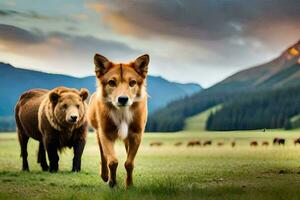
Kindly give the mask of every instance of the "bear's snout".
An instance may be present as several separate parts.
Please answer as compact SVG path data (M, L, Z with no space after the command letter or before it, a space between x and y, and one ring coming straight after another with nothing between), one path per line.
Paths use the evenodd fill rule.
M71 108L68 113L66 117L67 122L74 124L78 122L79 118L79 113L77 109L75 108Z
M76 115L72 115L70 118L71 123L72 122L76 122L77 120L77 116Z
M78 115L70 115L67 119L67 120L69 123L73 123L73 124L77 123L78 119Z

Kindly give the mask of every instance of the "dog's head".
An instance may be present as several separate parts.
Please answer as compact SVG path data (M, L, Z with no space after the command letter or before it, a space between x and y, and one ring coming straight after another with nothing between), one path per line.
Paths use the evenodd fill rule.
M145 86L146 78L148 70L149 59L149 55L143 55L139 57L134 61L127 64L116 64L110 61L102 55L97 54L94 56L95 70L96 76L98 81L99 91L104 102L110 103L117 108L127 107L132 105L134 103L140 101L144 99L146 95Z

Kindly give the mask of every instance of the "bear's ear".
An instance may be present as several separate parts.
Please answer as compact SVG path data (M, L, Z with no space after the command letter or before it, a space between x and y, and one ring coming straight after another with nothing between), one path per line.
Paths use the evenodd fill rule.
M143 55L139 57L135 60L133 64L134 64L134 68L136 72L144 78L147 76L149 60L149 56L150 55L146 54L144 55Z
M85 99L86 100L89 95L89 91L85 88L81 88L80 91L80 96L84 102Z
M94 58L95 70L96 76L99 78L105 74L106 73L107 73L112 64L107 58L101 55L97 54L95 54Z
M50 92L49 97L50 101L52 102L50 103L56 104L58 101L60 97L60 95L55 91L51 91L53 92Z

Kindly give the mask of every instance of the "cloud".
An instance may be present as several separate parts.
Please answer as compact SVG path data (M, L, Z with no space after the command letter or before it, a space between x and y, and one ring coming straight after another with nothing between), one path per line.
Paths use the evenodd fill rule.
M85 4L85 8L86 7L97 12L102 12L106 10L107 10L107 9L106 5L99 2L88 2Z
M48 45L51 46L63 47L65 50L69 50L81 52L91 51L95 52L101 50L110 54L114 54L119 55L127 53L135 53L139 51L133 49L125 44L120 42L99 39L92 36L79 36L58 32L43 33L37 30L35 32L26 30L15 26L10 25L0 24L0 40L5 44L10 44L14 43L17 45L22 45L22 44L30 46ZM9 45L6 46L9 48Z
M60 2L60 9L56 9L57 4L52 2L33 6L20 6L0 8L0 16L2 23L15 25L0 27L0 59L4 58L4 52L11 53L11 60L15 62L25 60L21 66L30 65L47 71L58 70L63 73L67 73L75 75L90 72L86 67L92 65L91 58L96 51L114 60L121 61L131 60L140 54L145 52L151 54L151 64L150 73L157 75L161 75L172 80L185 82L194 81L199 82L207 86L235 72L267 61L277 56L288 46L299 40L300 28L299 24L300 12L300 1L296 0L253 0L249 1L231 0L191 0L187 1L179 0L130 0L125 2L121 0L90 0L69 4L67 0ZM69 7L64 7L64 3L68 3ZM42 11L39 6L47 8Z
M188 1L176 0L150 0L140 1L132 0L122 4L122 0L102 1L100 0L86 5L93 11L99 13L100 18L103 23L110 27L113 31L122 35L128 35L142 40L149 39L154 42L158 40L164 41L154 48L166 47L171 43L178 43L176 48L167 48L169 59L179 59L183 60L187 63L197 63L201 66L213 66L218 69L223 67L230 71L236 70L238 66L245 68L260 62L264 62L279 54L286 47L299 39L300 28L299 24L300 14L300 1L296 0L279 0L265 1L257 0L247 1L233 0L229 1L211 0L194 0Z
M239 66L245 68L260 62L264 62L280 53L286 47L299 39L300 28L299 24L300 14L300 1L296 0L284 0L263 1L259 0L245 1L233 0L229 1L211 0L202 1L194 0L188 1L176 0L155 0L135 1L137 0L127 1L125 5L122 0L102 1L100 0L92 3L87 3L86 7L93 11L98 13L102 23L106 24L109 27L116 33L133 37L139 40L149 40L156 44L151 50L157 51L157 49L164 48L169 59L176 60L183 63L197 63L201 66L213 66L218 69L226 67L227 70L231 71Z
M82 15L75 15L70 17L66 16L50 16L38 13L39 12L33 11L29 11L23 12L14 10L6 9L0 9L0 16L5 17L19 17L29 19L39 20L50 21L58 20L62 21L71 22L76 22L73 20L77 20L80 18L84 18L84 16Z
M93 55L97 52L114 60L125 60L134 58L143 53L138 50L134 49L125 44L120 42L100 39L89 35L84 36L65 34L67 33L56 32L44 33L40 31L32 31L23 29L15 26L0 24L0 43L1 45L0 52L8 52L12 54L39 60L41 64L44 62L43 66L34 66L36 67L40 67L44 70L51 69L51 71L56 71L62 73L84 75L93 73L85 68L88 66L93 66Z
M70 16L76 20L81 21L87 21L89 19L88 15L82 13L76 13L78 14L73 14Z
M111 7L111 5L102 3L100 2L89 2L85 4L85 7L102 15L102 21L103 23L109 26L116 31L122 34L129 35L136 35L143 36L144 31L139 29L141 28L137 26L129 21L128 20L122 13Z
M127 1L126 4L119 0L111 1L99 1L88 4L87 7L101 14L103 22L110 26L114 31L124 34L137 35L151 35L155 34L187 38L195 38L201 40L220 40L229 38L233 35L238 35L247 36L255 34L257 29L262 29L267 26L271 26L277 22L288 23L298 26L300 15L300 1L296 0L288 0L284 1L280 0L268 1L252 0L254 1L241 1L237 0L227 1L212 0L202 1L195 0L191 1L181 1L167 0L163 1L157 0L135 1ZM273 26L273 30L265 30L266 34L278 28Z
M0 16L5 16L3 17L10 16L19 14L21 13L16 12L18 11L10 10L0 10Z
M0 40L5 43L18 43L27 45L29 44L30 45L43 42L45 39L43 35L36 34L32 32L27 31L14 26L2 24L0 24Z
M9 0L7 1L6 2L5 0L4 5L11 7L15 7L16 6L16 2L13 0Z

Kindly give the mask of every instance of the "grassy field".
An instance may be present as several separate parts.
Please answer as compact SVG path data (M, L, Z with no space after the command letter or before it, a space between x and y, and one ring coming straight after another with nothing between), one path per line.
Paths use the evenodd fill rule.
M185 125L184 130L190 131L205 130L206 126L206 122L208 118L211 113L214 113L222 108L222 105L220 104L206 110L196 115L189 117L185 120Z
M300 146L293 146L293 139L300 136L300 130L290 131L274 130L265 132L257 131L231 132L222 133L206 132L184 132L172 134L145 134L144 140L137 157L134 175L135 187L125 190L124 185L125 170L123 166L125 158L124 146L120 143L116 146L119 157L118 179L119 185L116 189L109 189L108 185L100 180L98 173L99 153L94 134L90 134L83 157L82 166L82 172L78 173L69 172L71 168L72 152L68 149L61 155L60 164L60 172L56 174L50 174L42 171L36 161L37 147L38 143L31 139L29 147L29 156L30 172L20 172L21 161L16 134L0 133L0 199L299 199L300 193ZM253 140L270 142L276 136L287 138L287 144L283 147L272 146L264 147L250 147L249 142ZM191 139L213 140L213 145L209 147L186 147L186 144L175 148L174 143L180 141L185 143ZM163 146L151 148L148 144L155 141L164 142ZM233 149L229 143L234 140L238 144ZM225 145L221 147L214 145L220 141L224 141Z

